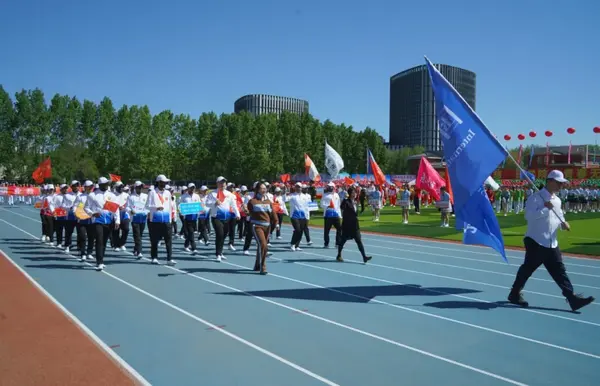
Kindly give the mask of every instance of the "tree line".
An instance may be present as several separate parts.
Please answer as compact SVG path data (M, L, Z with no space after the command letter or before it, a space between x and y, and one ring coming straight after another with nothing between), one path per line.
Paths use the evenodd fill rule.
M53 182L61 182L76 179L93 178L110 173L122 176L124 181L153 179L157 174L165 174L174 180L211 180L222 174L233 181L244 183L260 178L277 179L280 174L304 172L304 153L308 153L320 172L324 172L324 144L325 140L342 155L347 173L366 173L366 147L370 148L379 165L386 174L403 174L407 172L406 156L423 153L424 148L411 148L392 152L386 149L382 137L374 130L368 127L361 131L354 130L352 126L319 120L307 114L301 116L289 113L254 116L248 113L230 114L203 113L196 118L166 110L153 115L147 106L125 105L116 108L107 96L98 103L56 93L48 104L41 89L19 91L12 98L0 84L0 173L8 180L31 181L31 173L44 158L51 157L53 169Z

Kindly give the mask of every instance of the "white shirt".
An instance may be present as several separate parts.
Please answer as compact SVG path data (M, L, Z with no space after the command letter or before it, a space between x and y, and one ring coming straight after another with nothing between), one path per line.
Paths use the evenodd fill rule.
M101 223L106 224L110 223L110 220L114 220L116 224L120 224L120 217L119 212L111 212L104 209L105 202L108 201L116 202L116 198L112 192L108 191L102 192L99 188L96 192L90 193L86 202L85 201L84 209L87 214L91 216L97 213L101 214L99 218L94 217L93 220L94 223Z
M564 214L561 207L561 201L559 197L551 194L544 188L540 191L533 194L527 199L525 210L525 217L527 221L527 230L524 237L529 237L542 246L548 248L558 248L557 233L561 226L561 219L564 219ZM552 211L543 205L549 201L554 205Z
M133 215L137 214L135 208L139 209L144 208L145 210L148 199L148 195L145 193L138 194L134 192L130 195L128 197L126 205L126 209L128 213ZM143 212L139 214L144 214Z
M236 196L232 193L226 190L223 190L224 198L218 206L216 202L217 201L218 191L211 192L207 197L206 204L210 209L211 216L220 220L230 220L232 213L234 217L239 218L240 216L236 201Z
M341 202L340 198L338 194L334 192L329 192L324 194L321 200L320 205L324 213L324 217L335 218L342 218L340 206ZM330 207L330 205L333 201L333 207Z
M291 219L309 219L309 210L308 203L311 199L307 200L304 194L300 193L293 193L287 197L289 197L290 208L289 211Z
M171 193L167 190L160 191L157 187L154 189L149 191L148 196L147 208L149 209L150 215L150 221L153 221L155 212L161 212L161 211L157 211L158 208L163 208L162 211L164 213L168 213L171 223L173 221L172 212L172 205L174 204L171 197Z

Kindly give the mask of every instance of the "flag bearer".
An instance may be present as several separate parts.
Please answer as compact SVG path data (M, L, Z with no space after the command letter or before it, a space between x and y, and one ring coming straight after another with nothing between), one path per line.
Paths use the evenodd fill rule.
M146 226L148 214L146 209L148 200L148 194L142 192L143 184L140 180L134 183L134 188L132 193L128 198L126 206L126 209L130 216L131 220L131 226L133 233L134 245L133 254L139 259L143 258L142 249L142 236Z
M82 262L93 259L92 255L94 243L93 229L92 218L86 219L78 219L76 224L77 230L77 243L80 254L80 261ZM73 206L77 212L78 207L82 205L84 207L94 187L93 181L88 180L83 183L84 192L78 195Z

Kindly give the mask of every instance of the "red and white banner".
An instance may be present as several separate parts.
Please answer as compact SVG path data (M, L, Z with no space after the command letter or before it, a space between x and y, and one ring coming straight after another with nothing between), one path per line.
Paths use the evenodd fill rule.
M0 187L0 196L12 196L14 195L19 196L40 196L40 188L32 187L22 187L12 185L14 186L6 186Z

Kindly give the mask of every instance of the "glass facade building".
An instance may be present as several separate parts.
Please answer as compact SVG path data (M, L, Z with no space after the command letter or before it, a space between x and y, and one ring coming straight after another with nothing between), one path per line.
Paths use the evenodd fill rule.
M308 101L299 99L286 97L260 94L245 95L234 102L234 112L238 113L242 111L247 111L255 116L265 114L274 113L278 115L282 112L285 111L301 115L309 112L309 105Z
M441 151L442 147L435 110L434 98L428 71L424 64L401 72L390 78L390 109L389 132L389 145L401 147L424 146L426 151ZM435 64L435 66L457 90L474 110L476 105L476 73L456 67L443 64Z

